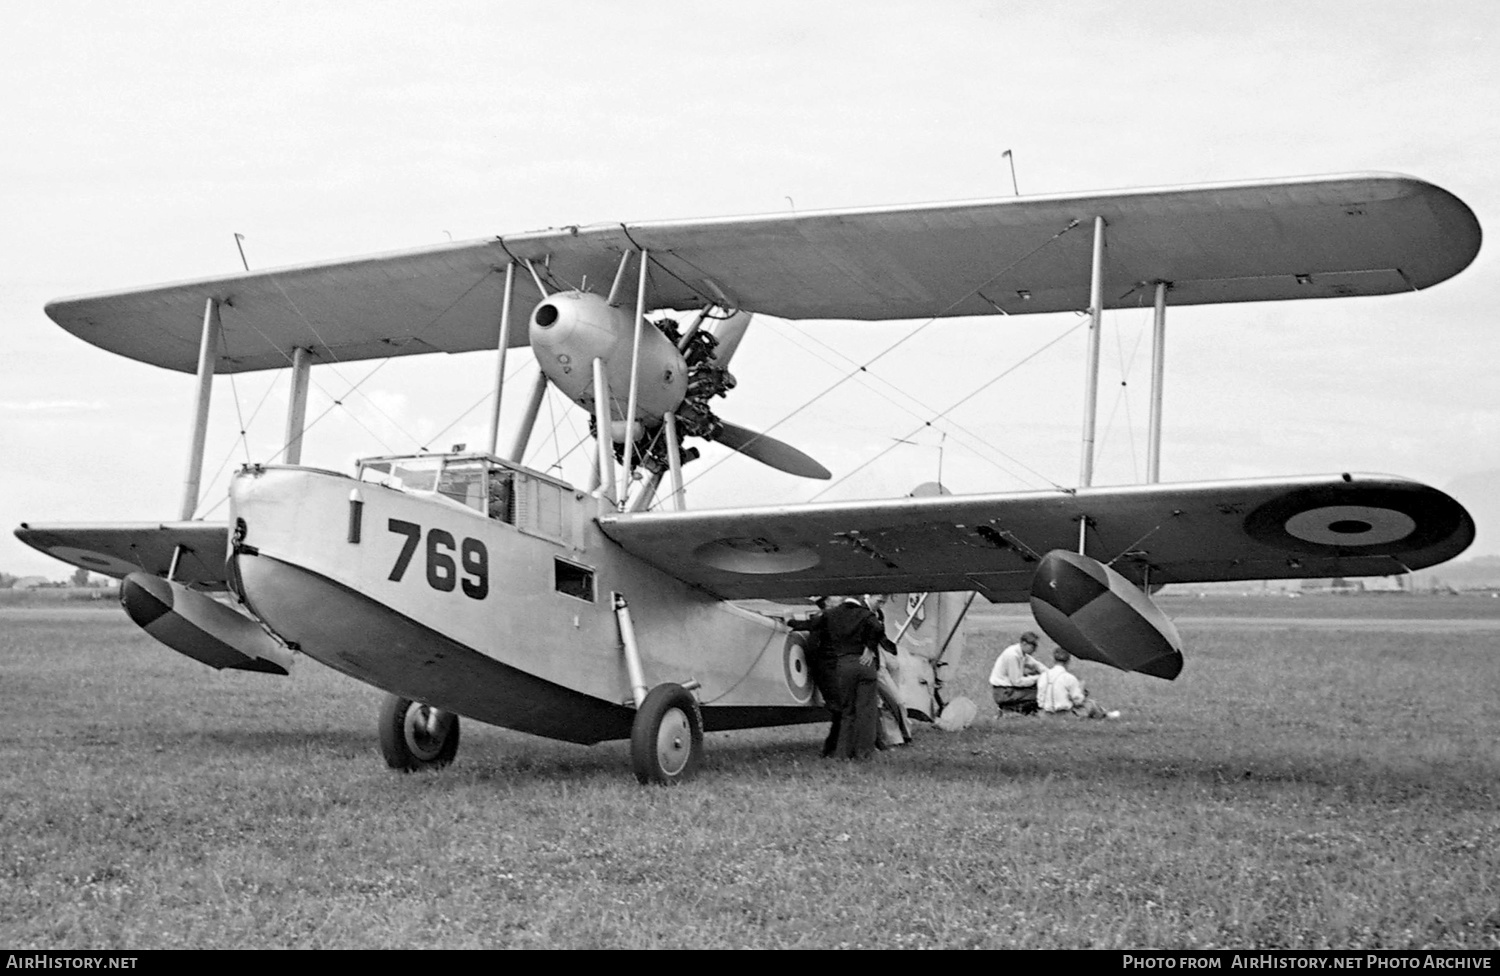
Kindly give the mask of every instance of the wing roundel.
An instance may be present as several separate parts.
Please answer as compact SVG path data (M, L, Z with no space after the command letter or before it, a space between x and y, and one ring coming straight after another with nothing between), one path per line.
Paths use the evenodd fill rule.
M1268 546L1316 556L1356 556L1373 551L1397 558L1424 550L1466 532L1471 540L1473 529L1466 511L1452 498L1418 483L1363 487L1356 492L1347 482L1296 489L1257 507L1245 520L1245 531L1252 539Z

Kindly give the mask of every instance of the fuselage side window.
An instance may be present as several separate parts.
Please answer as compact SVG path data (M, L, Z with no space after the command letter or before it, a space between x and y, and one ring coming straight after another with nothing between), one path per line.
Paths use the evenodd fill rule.
M594 570L559 559L554 559L556 591L565 595L590 602L594 602Z

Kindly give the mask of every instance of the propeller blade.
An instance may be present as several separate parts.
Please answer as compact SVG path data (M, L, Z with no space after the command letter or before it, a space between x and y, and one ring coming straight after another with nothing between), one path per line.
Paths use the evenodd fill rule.
M761 434L728 422L722 422L722 430L715 440L719 443L769 466L790 474L811 479L826 480L831 479L831 473L814 459L794 447L766 434Z
M726 318L714 322L710 329L717 342L714 358L714 362L721 367L727 368L751 321L754 313L738 311Z

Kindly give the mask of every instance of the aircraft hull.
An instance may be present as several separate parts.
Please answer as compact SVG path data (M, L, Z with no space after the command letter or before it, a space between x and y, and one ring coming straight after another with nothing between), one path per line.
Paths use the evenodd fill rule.
M612 596L622 594L629 603L648 684L698 682L706 728L710 730L821 721L828 713L810 703L804 683L789 665L786 631L775 621L714 599L629 556L604 537L588 516L596 502L571 488L538 505L539 491L559 484L518 470L519 514L512 525L432 493L402 491L319 470L264 466L239 474L231 490L231 526L243 525L233 556L239 592L253 612L283 638L319 662L377 687L485 722L578 743L628 737L634 709ZM355 510L360 531L350 531Z

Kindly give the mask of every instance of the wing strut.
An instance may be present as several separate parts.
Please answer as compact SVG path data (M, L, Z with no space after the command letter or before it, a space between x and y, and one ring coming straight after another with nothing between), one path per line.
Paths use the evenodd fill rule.
M526 409L507 458L517 463L521 463L536 422L546 389L548 381L545 373L538 366L532 389L530 393Z
M506 264L504 290L498 344L494 401L492 409L488 434L488 451L492 454L498 454L499 427L514 290L515 261L511 261Z
M674 510L682 512L685 508L685 502L680 441L675 412L669 411L663 416L666 438L666 446L672 486L671 498Z
M309 390L312 350L302 345L293 348L291 384L283 448L285 463L292 465L299 465L305 426L306 409Z
M638 400L638 385L642 334L645 327L646 293L649 264L649 252L643 248L640 252L639 277L629 386L625 419L625 433L623 449L623 459L617 496L620 505L624 505L628 497L633 463L633 449L636 438L636 432ZM607 428L601 428L601 438L608 438Z
M210 407L211 393L216 361L216 353L222 328L217 298L210 297L205 304L197 374L197 385L194 397L194 413L190 436L190 450L185 475L180 520L191 521L197 508Z
M593 361L594 400L595 415L597 467L599 475L599 513L603 515L607 504L611 511L616 507L613 495L616 489L613 444L611 434L611 414L610 395L605 360L596 357Z
M1089 341L1085 385L1085 399L1079 483L1080 488L1091 487L1093 475L1103 297L1103 258L1105 243L1105 220L1097 215L1094 219L1094 233L1091 264ZM1085 553L1087 517L1079 519L1078 552Z
M1148 483L1160 483L1160 458L1163 384L1164 380L1164 357L1166 293L1170 283L1158 279L1154 284L1154 302L1151 403L1148 439Z
M1105 220L1097 215L1094 219L1094 234L1091 266L1089 347L1086 375L1085 406L1079 486L1083 488L1091 487L1093 474L1101 327L1103 299L1103 258L1105 243Z

